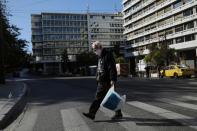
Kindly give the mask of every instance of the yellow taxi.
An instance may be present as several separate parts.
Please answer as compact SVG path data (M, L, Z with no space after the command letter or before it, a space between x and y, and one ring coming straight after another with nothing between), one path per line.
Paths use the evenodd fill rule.
M159 72L161 73L161 77L176 77L174 78L183 77L189 77L189 78L193 75L195 74L195 70L188 67L189 66L183 65L170 65L165 67Z

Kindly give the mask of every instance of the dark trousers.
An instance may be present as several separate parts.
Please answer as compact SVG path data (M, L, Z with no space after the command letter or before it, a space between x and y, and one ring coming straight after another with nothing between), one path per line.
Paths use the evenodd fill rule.
M89 112L90 113L95 115L99 108L101 103L103 100L105 96L110 88L111 87L110 82L108 83L98 83L97 85L97 89L94 101L93 102L90 107ZM117 114L121 113L121 110L117 110L119 111L116 111L116 115Z

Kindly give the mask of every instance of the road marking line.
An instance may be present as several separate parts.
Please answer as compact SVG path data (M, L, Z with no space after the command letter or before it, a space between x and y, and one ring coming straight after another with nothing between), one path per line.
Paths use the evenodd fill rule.
M155 114L164 118L170 119L178 122L184 125L194 129L197 129L197 123L195 119L196 118L194 118L187 116L171 111L158 107L147 104L142 102L137 101L133 101L131 102L126 102L130 105L141 109Z
M191 96L183 96L181 97L185 99L197 101L197 97Z
M134 122L129 121L131 122L128 121L120 121L122 122L117 122L117 123L126 129L130 131L132 129L136 129L136 123ZM100 110L106 115L104 116L112 117L114 114L114 112L102 107L100 107ZM131 116L123 112L122 113L124 117L131 118Z
M186 108L190 109L197 110L197 105L183 102L180 102L178 101L165 98L162 98L157 100L174 105Z
M38 114L39 113L33 112L26 112L25 116L22 121L19 125L16 126L18 127L15 127L14 131L16 130L17 131L33 131L33 129L37 120Z
M87 125L84 120L81 116L76 109L72 108L73 109L69 109L61 110L61 114L62 120L63 121L64 131L90 131L90 129Z

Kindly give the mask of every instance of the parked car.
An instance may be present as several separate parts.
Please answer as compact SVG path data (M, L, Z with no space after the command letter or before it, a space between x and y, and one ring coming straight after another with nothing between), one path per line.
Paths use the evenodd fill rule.
M183 65L168 65L170 66L163 67L160 72L161 73L161 77L172 77L176 78L181 77L186 77L190 78L191 76L195 74L195 70L188 67L189 66Z

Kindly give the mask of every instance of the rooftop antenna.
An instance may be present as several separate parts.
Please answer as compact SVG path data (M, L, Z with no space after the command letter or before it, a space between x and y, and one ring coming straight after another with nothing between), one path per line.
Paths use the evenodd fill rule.
M89 13L90 8L88 3L87 5L87 13Z
M114 9L117 14L118 11L117 6L115 2L114 4Z

